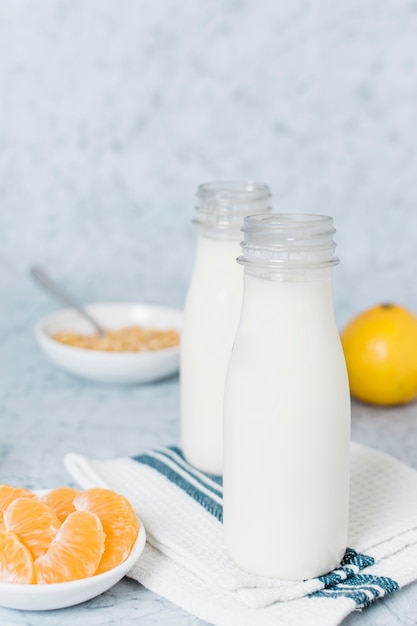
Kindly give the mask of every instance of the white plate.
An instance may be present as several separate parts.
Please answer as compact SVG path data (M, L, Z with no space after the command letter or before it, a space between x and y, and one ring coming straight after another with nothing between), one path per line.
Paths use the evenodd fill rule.
M54 340L51 336L54 332L65 330L82 333L93 333L92 326L73 309L62 309L41 319L35 326L35 337L46 355L56 364L71 373L93 381L111 383L146 383L167 377L175 373L179 366L179 346L161 350L137 352L106 352L79 348L66 345ZM137 325L159 329L174 329L180 332L182 324L182 311L174 308L134 303L98 303L85 306L104 328L115 329L130 325Z
M138 518L140 528L138 537L129 556L123 563L108 571L91 577L70 582L47 584L26 584L0 583L0 605L7 608L34 611L59 609L75 605L96 597L110 588L122 579L138 560L144 549L146 541L146 531L139 517ZM33 492L42 496L47 490Z

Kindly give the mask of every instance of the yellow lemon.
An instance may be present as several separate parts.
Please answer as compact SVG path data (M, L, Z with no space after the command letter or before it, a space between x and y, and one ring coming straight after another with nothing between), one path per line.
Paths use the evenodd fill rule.
M395 304L382 304L363 312L354 318L342 331L341 338L348 372L351 394L364 402L382 405L402 404L417 399L417 317L406 309Z

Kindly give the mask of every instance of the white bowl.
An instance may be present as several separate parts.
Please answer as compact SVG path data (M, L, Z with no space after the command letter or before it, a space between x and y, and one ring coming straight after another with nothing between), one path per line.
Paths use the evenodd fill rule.
M73 309L69 308L57 311L41 319L35 326L35 337L46 355L56 364L75 375L98 382L115 383L146 383L167 377L175 373L179 367L179 346L152 351L132 352L108 352L84 349L67 345L54 340L51 335L57 331L67 331L83 333L90 333L94 332L90 324ZM180 332L182 323L182 310L168 307L131 303L96 303L85 307L105 329L114 329L130 325L136 325L160 329L174 329Z
M139 526L140 527L138 537L127 559L116 567L101 574L74 581L48 584L28 584L0 583L0 605L7 608L34 611L59 609L75 605L93 598L109 589L124 577L138 560L144 549L146 541L146 532L142 522L138 516ZM34 492L40 495L44 494L47 490Z

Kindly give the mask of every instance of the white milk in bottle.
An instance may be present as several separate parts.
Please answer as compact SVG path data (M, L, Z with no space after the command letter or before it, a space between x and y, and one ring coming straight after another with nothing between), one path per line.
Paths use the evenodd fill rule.
M226 547L231 559L243 568L256 574L294 580L322 575L336 567L343 557L347 540L349 481L350 398L345 362L334 315L332 288L332 266L338 261L334 256L332 217L311 215L276 215L246 217L240 262L245 268L243 304L239 326L229 365L225 393L224 432L224 527Z
M215 182L200 185L197 191L196 223L199 231L194 269L186 300L181 338L180 375L181 413L181 436L183 452L188 461L201 470L215 474L222 474L223 418L223 396L227 366L240 315L243 287L243 272L236 259L240 252L241 229L245 215L267 211L270 194L268 186L252 183L230 183Z

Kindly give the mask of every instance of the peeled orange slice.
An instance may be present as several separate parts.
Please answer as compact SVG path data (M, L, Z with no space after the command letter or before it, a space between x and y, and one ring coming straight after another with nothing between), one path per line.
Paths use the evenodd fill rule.
M26 584L35 582L34 571L34 563L30 552L27 547L21 543L15 533L4 530L0 530L0 582L5 583L17 583Z
M80 511L89 511L96 514L100 519L106 536L104 553L96 573L104 572L120 564L128 557L139 532L139 525L137 517L129 501L123 496L110 489L92 488L76 496L74 500L74 507Z
M37 499L37 496L28 489L24 488L18 488L14 487L4 484L0 484L0 512L4 512L11 502L16 499L20 497L26 497L30 498Z
M73 502L76 495L80 494L80 491L71 487L62 487L51 490L42 497L41 500L50 506L54 511L60 521L63 522L70 513L76 511Z
M68 515L51 544L49 550L35 561L36 581L41 584L71 581L93 576L96 572L104 551L105 537L100 519L94 514L87 511L76 511Z
M35 558L45 553L48 549L51 542L56 535L61 524L54 512L47 504L37 499L22 497L12 501L4 513L4 523L7 530L12 531L17 535L19 539L30 551Z

